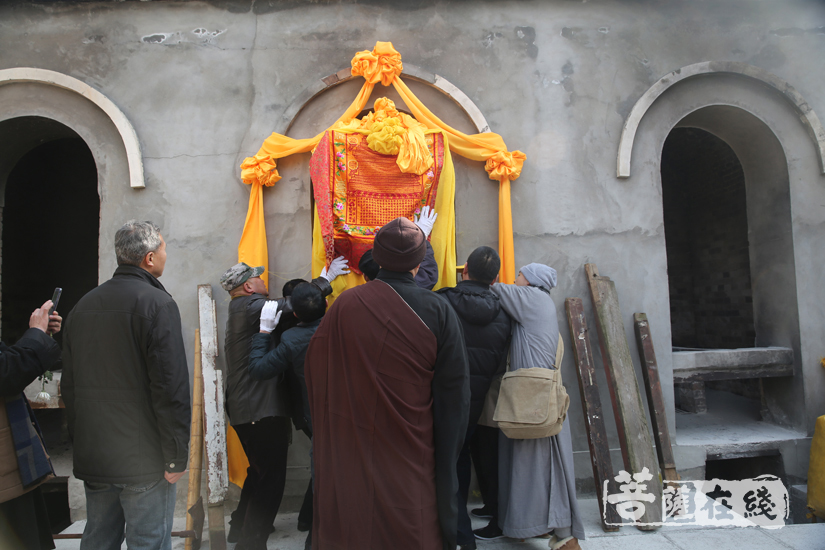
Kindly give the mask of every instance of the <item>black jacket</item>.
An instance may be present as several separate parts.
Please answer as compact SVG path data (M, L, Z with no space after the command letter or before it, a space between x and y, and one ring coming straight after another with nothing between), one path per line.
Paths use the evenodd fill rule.
M67 413L69 432L74 442L74 476L92 482L132 484L156 480L166 472L185 471L188 456L191 414L189 375L181 332L181 321L177 305L158 280L148 272L136 266L119 266L111 279L85 295L68 315L64 335L62 391Z
M0 397L10 397L20 393L33 381L47 370L54 368L59 368L60 349L56 341L41 330L34 328L29 328L14 346L8 346L0 342Z
M437 293L445 297L457 312L462 328L468 356L470 378L471 400L469 422L470 427L475 426L483 408L485 398L494 376L505 371L511 331L511 320L501 307L499 297L490 289L490 285L471 280L459 282L456 287L439 289Z
M233 297L229 305L229 314L227 319L224 350L226 358L227 371L226 386L226 407L231 425L235 426L257 421L267 417L280 416L289 416L289 395L282 377L261 381L256 381L250 378L247 368L251 342L254 335L259 333L261 311L267 300L266 296L259 294ZM286 311L281 317L287 316Z
M267 353L272 338L269 334L261 333L254 335L248 365L249 374L253 380L267 380L287 372L292 372L300 387L302 410L304 423L311 435L311 417L304 371L304 363L309 343L323 318L320 318L312 322L306 323L301 322L283 333L277 346Z

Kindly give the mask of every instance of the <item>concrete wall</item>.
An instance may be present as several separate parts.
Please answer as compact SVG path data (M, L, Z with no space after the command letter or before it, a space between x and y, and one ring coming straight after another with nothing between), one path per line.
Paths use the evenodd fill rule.
M565 296L582 296L586 312L592 312L583 267L589 261L616 283L630 341L633 312L646 312L650 321L669 412L673 413L669 301L659 166L662 145L670 129L691 112L707 105L732 105L760 120L774 133L787 158L793 257L771 282L788 290L799 307L785 332L798 351L798 377L778 399L791 410L784 421L810 434L815 416L825 412L822 330L825 310L818 283L825 266L821 243L825 212L825 180L819 171L813 143L794 110L770 88L736 77L695 79L677 85L654 104L638 130L630 179L616 179L616 153L623 122L638 98L660 77L681 67L707 60L741 61L771 72L795 87L813 109L825 116L822 53L825 42L825 6L818 1L634 2L374 2L216 1L208 2L109 2L5 4L0 8L0 68L28 66L54 70L77 78L107 95L133 123L142 147L146 178L144 191L129 188L122 146L101 114L71 93L18 84L0 87L0 120L33 114L57 119L79 133L96 153L100 177L101 211L100 278L105 281L116 267L111 242L116 228L127 218L151 219L161 225L168 244L168 263L162 281L180 304L189 356L197 322L196 284L211 283L216 292L221 342L228 303L217 282L223 269L234 263L250 190L240 181L238 165L274 130L284 131L283 113L311 82L347 67L355 51L372 48L377 40L391 40L406 62L445 77L468 95L511 149L522 149L529 157L512 193L517 265L543 261L559 270L559 287L554 292L563 337L571 348L562 306ZM290 278L309 275L309 185L304 156L279 163L284 179L265 193L273 290ZM481 163L457 160L458 261L478 244L496 244L496 184L486 179ZM571 353L562 368L571 396L571 421L578 477L590 477L586 439ZM335 120L338 110L292 126L294 133ZM606 387L602 395L611 446L618 448ZM740 159L749 152L731 144Z

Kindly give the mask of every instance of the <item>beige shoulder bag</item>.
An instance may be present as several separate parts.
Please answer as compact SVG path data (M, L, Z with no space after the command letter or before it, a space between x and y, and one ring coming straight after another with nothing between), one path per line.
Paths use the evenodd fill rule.
M569 397L562 383L560 367L563 354L563 342L560 336L556 355L555 370L540 368L520 369L506 373L502 379L493 419L508 438L515 439L537 439L555 435L560 432L569 406Z

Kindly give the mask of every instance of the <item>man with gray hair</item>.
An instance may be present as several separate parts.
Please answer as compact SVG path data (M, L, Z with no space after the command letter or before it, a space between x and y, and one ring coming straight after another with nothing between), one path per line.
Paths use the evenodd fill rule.
M171 549L171 531L175 500L175 484L184 474L188 457L191 411L188 369L181 332L181 322L178 306L159 281L166 264L166 244L157 226L150 222L131 220L116 232L115 245L118 266L112 278L85 295L69 314L64 330L62 391L67 413L69 433L73 440L74 476L84 481L87 503L87 522L81 542L81 550L118 550L125 539L130 549Z

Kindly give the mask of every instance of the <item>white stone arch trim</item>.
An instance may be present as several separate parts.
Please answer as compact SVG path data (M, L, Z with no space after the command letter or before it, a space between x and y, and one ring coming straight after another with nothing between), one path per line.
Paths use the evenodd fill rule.
M676 70L661 78L642 95L633 107L624 124L620 140L617 158L617 178L629 178L633 145L640 122L652 104L671 87L684 80L698 76L719 73L732 74L756 80L774 89L797 110L803 123L807 126L816 147L822 174L825 174L825 129L814 111L801 95L787 82L769 72L754 66L739 62L707 61L686 66Z
M25 67L19 67L0 70L0 86L16 83L37 83L61 88L81 95L99 107L113 122L120 135L126 150L130 179L130 187L135 188L145 188L144 171L140 146L134 127L122 111L108 98L100 92L87 84L73 77L54 71L44 69Z
M402 78L426 83L440 90L462 108L473 123L478 133L487 133L491 131L489 125L480 110L468 96L445 78L405 62ZM278 125L278 132L286 136L292 123L305 105L309 104L314 97L335 86L362 76L351 75L351 68L346 68L314 82L302 91L285 110Z

